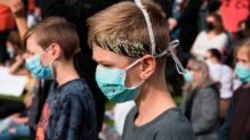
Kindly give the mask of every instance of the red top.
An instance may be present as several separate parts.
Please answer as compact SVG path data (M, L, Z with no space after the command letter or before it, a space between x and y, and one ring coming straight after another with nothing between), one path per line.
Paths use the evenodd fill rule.
M5 31L11 29L15 27L15 22L12 14L9 8L6 6L2 4L0 4L0 32Z

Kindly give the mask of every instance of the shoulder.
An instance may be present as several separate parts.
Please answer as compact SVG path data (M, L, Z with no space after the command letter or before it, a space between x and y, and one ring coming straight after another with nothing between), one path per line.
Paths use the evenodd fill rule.
M241 86L237 89L236 89L234 93L234 97L240 96L244 96L246 94L250 94L250 88L245 88L243 85Z
M85 94L82 93L86 93L89 94L90 92L90 90L85 80L81 78L75 80L73 80L64 85L61 89L61 92L65 92L65 94L69 95L67 94L71 94L72 96L72 94L76 96L80 96Z
M177 137L182 140L188 140L192 139L194 135L193 134L192 127L190 123L184 116L180 110L176 108L172 109L170 109L165 115L165 116L160 124L161 126L159 127L160 129L158 133L159 136L162 137L176 138Z
M208 86L201 88L197 91L199 96L202 96L203 98L210 97L217 97L218 95L217 91L214 86L215 85L208 85Z
M86 100L92 100L92 94L85 80L80 78L78 79L71 81L65 85L60 89L61 98L66 101L73 101L71 102L77 101L75 102L79 101L84 102Z
M225 40L229 39L228 38L228 37L227 33L223 32L222 33L218 35L218 38Z
M241 100L246 100L244 99L249 98L250 94L250 88L245 88L242 86L241 86L236 90L235 91L233 95L233 103L236 104L239 102L241 102Z
M174 108L167 110L163 115L161 120L163 120L161 121L169 124L164 126L166 127L163 129L168 128L175 128L175 127L179 128L175 125L179 124L177 125L188 125L186 126L190 125L188 121L184 116L179 108Z
M202 31L198 34L197 38L198 36L199 38L207 36L207 32L206 31Z
M230 67L226 65L222 65L223 71L223 72L228 73L233 73L233 71Z

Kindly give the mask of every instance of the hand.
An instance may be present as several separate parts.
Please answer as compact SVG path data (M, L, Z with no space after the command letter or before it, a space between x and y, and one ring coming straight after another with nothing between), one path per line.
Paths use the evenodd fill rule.
M24 59L22 55L18 55L15 57L15 61L18 63L22 64L24 61Z
M17 16L23 15L24 9L24 5L22 1L23 0L11 0L8 4L8 5L10 8L13 14Z
M32 96L28 96L24 99L24 103L26 107L30 107L32 104L33 99Z
M22 124L23 122L21 118L20 120L19 114L15 114L11 116L12 123L13 122L17 124Z
M16 113L10 116L11 118L11 119L19 116L19 113Z

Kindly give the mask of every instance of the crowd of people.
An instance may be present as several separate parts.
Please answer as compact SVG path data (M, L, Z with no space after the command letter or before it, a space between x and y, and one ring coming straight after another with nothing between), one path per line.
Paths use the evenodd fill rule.
M5 101L0 100L0 140L24 139L47 140L184 140L250 140L250 110L248 106L250 97L250 2L242 0L234 1L220 0L82 0L0 0L0 67L8 68L10 74L26 76L28 80L24 92L23 102ZM222 6L236 2L249 13L237 23L237 30L233 29L224 23L226 19L222 13ZM112 103L112 109L106 110L105 105ZM108 123L105 118L112 119L114 124ZM179 102L176 97L182 97Z

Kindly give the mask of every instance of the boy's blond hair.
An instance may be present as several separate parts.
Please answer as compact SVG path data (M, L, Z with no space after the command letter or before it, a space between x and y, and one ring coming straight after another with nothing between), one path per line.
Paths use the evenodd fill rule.
M151 54L151 45L148 31L146 22L143 14L141 10L132 2L121 2L110 7L102 11L91 17L87 21L89 28L88 39L88 43L91 48L94 43L101 47L107 49L116 53L120 53L129 57L136 58L140 57L145 54ZM155 36L156 52L159 53L166 49L168 45L169 41L169 33L167 21L165 16L161 8L157 4L148 1L144 1L143 4L149 14L152 23L154 35ZM132 55L122 52L137 51L139 52ZM115 50L120 45L121 47L120 52ZM123 43L122 45L117 43L117 39ZM144 48L148 46L150 48Z

